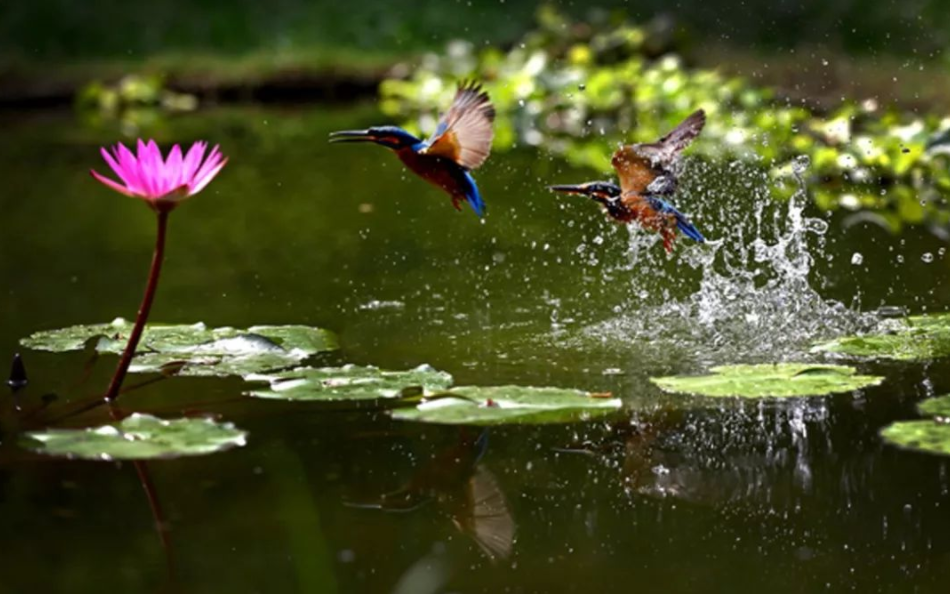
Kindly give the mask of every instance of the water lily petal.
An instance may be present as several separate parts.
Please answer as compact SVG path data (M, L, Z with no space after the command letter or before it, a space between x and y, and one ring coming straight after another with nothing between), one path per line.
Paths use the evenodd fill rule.
M137 144L136 157L135 159L137 172L144 191L144 195L148 197L155 197L157 188L153 182L152 168L148 166L148 162L147 158L149 151L146 144L142 139L138 139Z
M100 154L114 172L128 187L129 183L125 170L105 147L101 147L100 150Z
M96 179L108 187L127 196L136 196L128 188L100 174L94 170L90 170L90 174Z
M181 177L183 159L180 146L176 144L171 149L165 163L165 177L169 186L174 189L182 185L183 181Z
M146 191L145 187L139 175L137 161L134 155L126 146L121 143L117 143L113 149L113 153L126 175L126 182L129 188L134 194L145 195Z
M228 160L227 158L221 158L219 154L219 163L212 169L208 171L202 176L196 176L193 184L190 189L190 194L192 195L201 191L220 171L226 164Z
M207 158L195 174L191 181L192 188L193 187L203 180L207 173L216 167L222 157L219 150L219 146L215 145L211 151Z
M185 157L182 168L182 183L191 183L197 170L203 159L208 144L202 141L197 141L192 146Z
M204 141L196 141L184 156L180 144L173 145L165 159L155 139L137 139L134 153L122 143L117 143L111 150L101 149L101 154L106 162L124 184L124 186L93 171L93 176L109 187L126 195L138 197L153 203L174 204L203 189L223 168L228 160L221 154L219 146L215 146L205 160L208 143Z

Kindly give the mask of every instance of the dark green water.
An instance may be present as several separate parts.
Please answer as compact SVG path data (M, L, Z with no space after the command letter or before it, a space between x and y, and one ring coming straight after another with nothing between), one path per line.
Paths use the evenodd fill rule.
M864 365L861 370L887 375L884 385L860 393L799 402L693 411L670 406L646 380L650 375L699 371L714 363L806 358L810 340L864 325L867 319L830 300L870 311L887 304L916 312L950 309L944 243L922 229L895 237L872 225L806 211L829 225L824 234L795 231L786 206L765 203L767 179L745 167L690 165L681 200L717 246L704 251L684 244L670 260L653 240L609 224L591 204L551 196L543 185L593 177L530 150L494 156L477 176L490 211L483 225L469 212L455 213L444 196L404 174L396 159L376 147L328 146L326 132L376 123L373 107L244 108L206 112L166 122L154 133L161 143L210 138L232 159L218 180L172 215L167 262L152 320L238 326L302 322L338 331L344 348L324 361L366 363L400 369L426 363L453 373L458 384L552 385L613 392L631 405L631 423L492 430L481 466L505 499L516 537L510 559L491 563L453 520L466 526L465 509L452 503L463 488L447 480L439 501L400 514L356 507L406 483L459 442L459 430L389 422L383 414L239 399L242 381L176 378L129 393L121 407L178 416L181 410L216 413L250 431L248 446L219 455L147 464L170 540L166 551L156 533L149 503L133 465L39 459L16 449L9 437L18 424L10 397L0 398L0 592L763 592L945 592L950 573L950 478L945 461L885 446L876 432L895 419L913 418L915 401L950 389L947 363ZM102 189L86 172L102 166L96 148L116 139L114 131L85 129L71 113L2 114L0 210L0 361L9 360L20 338L35 330L135 315L154 238L152 217L143 205ZM78 389L86 357L23 352L32 381L18 403L28 408L55 391L59 406L104 390L115 359L103 357ZM757 262L750 249L757 239L789 246ZM69 420L77 426L108 421L102 410ZM586 441L596 454L563 453L563 449Z

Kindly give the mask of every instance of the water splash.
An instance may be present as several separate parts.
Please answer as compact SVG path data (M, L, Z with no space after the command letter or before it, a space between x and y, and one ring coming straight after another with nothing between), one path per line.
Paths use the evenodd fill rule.
M684 239L677 247L679 254L669 257L656 247L658 237L631 226L627 261L614 269L632 274L631 289L624 302L613 309L618 316L585 327L567 342L576 346L595 344L628 348L634 343L663 359L680 358L703 365L740 361L799 359L813 340L869 327L874 318L842 303L823 298L810 282L814 261L811 249L822 250L828 226L822 219L806 217L807 189L802 176L808 166L807 157L800 157L785 168L795 191L787 202L776 201L771 195L772 184L784 183L759 170L739 164L731 165L727 174L703 164L693 164L692 183L684 183L681 201L710 236L720 236L704 245L691 245Z

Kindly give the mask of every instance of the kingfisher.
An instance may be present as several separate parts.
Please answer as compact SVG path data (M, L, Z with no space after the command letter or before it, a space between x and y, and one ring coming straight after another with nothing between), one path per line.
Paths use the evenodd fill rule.
M448 110L441 118L434 133L425 141L396 126L379 126L361 130L350 130L331 133L329 142L372 142L393 150L406 167L425 180L448 193L455 208L460 211L462 202L467 202L480 218L485 214L485 206L471 172L483 164L489 155L493 138L492 126L496 113L488 95L476 81L462 81L458 86L453 102Z
M614 153L611 162L619 178L620 186L604 180L574 185L551 185L550 190L564 193L585 195L602 205L610 217L622 223L638 222L641 227L661 234L665 251L671 253L677 230L700 244L706 240L685 214L666 201L676 192L680 170L682 152L702 130L706 120L704 111L700 109L689 116L670 132L655 142L623 146Z

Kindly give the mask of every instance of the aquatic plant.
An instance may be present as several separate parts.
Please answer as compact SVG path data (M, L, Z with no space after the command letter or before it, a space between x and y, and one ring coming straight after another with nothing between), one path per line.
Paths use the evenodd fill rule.
M181 202L201 191L221 170L227 162L216 145L206 157L207 142L196 141L184 156L179 145L173 146L164 162L160 150L154 140L145 142L139 138L135 155L120 142L111 150L101 149L102 157L122 182L117 182L100 174L94 170L89 171L93 177L108 187L124 195L141 199L157 214L157 232L153 258L144 295L131 333L115 373L105 394L105 400L112 401L117 397L143 331L154 299L163 262L168 216Z
M467 42L451 42L444 55L427 54L413 70L400 69L380 86L381 108L389 115L402 118L410 131L434 128L433 109L448 99L456 78L473 77L483 81L497 108L495 150L504 151L521 145L540 146L574 164L609 173L610 156L617 144L653 140L697 108L705 109L710 122L692 151L712 160L740 160L758 164L778 180L790 180L785 164L803 154L813 162L806 181L813 190L813 198L820 208L874 209L877 223L896 231L903 224L950 222L943 196L950 188L950 117L926 116L896 112L873 101L847 100L825 112L783 99L773 90L711 69L688 68L680 56L669 51L657 56L646 29L628 23L597 27L584 23L572 23L548 7L539 13L539 26L506 52L492 46L478 50ZM795 183L777 183L772 185L775 197L786 198L795 191Z
M900 319L884 319L871 332L864 334L842 336L813 346L812 351L829 353L843 357L860 358L874 358L909 361L935 359L950 356L950 313L944 312L907 317Z
M147 414L135 413L115 423L94 428L74 429L52 429L24 433L19 442L25 448L48 455L79 459L100 460L135 460L171 458L209 454L245 445L247 433L230 423L221 423L209 418L186 418L171 420L163 420Z
M950 455L950 424L948 424L948 413L950 413L950 394L926 399L920 402L917 407L918 411L926 419L907 421L895 421L881 430L880 434L884 441L907 450L943 455Z
M694 376L675 376L651 378L652 382L666 392L724 398L781 398L819 396L851 392L867 387L879 385L885 378L878 376L857 375L855 369L847 366L800 363L783 363L779 364L736 365L720 366L710 369L711 374Z
M147 324L140 339L144 353L140 353L129 368L130 373L160 373L164 375L218 376L241 375L283 369L298 364L311 355L336 350L338 346L336 335L327 330L299 325L258 325L243 329L229 327L209 328L203 322L192 324ZM124 349L124 337L130 336L135 326L124 318L118 318L107 324L77 325L59 329L39 331L21 340L21 344L32 349L51 352L66 352L80 350L93 341L96 352L121 354Z
M98 80L90 82L80 89L76 96L75 105L78 112L84 122L95 126L117 122L124 135L133 136L146 127L154 128L155 124L160 122L166 113L194 111L198 106L198 98L193 95L169 90L166 86L164 77L153 74L129 74L112 83L106 83Z

